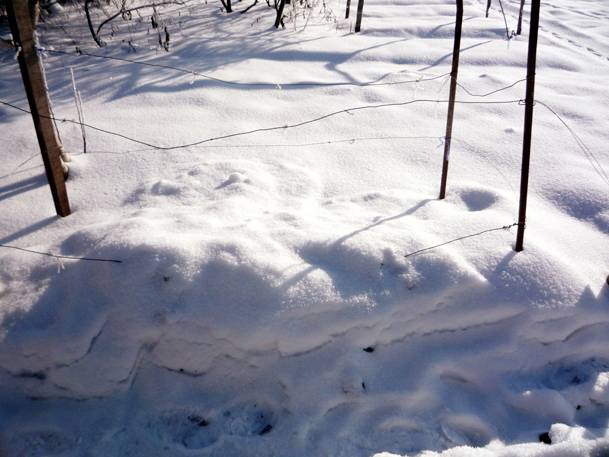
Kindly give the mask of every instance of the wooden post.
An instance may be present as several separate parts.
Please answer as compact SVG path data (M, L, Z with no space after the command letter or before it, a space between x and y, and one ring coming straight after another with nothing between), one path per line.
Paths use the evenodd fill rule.
M445 139L443 164L439 199L444 199L446 194L447 179L452 137L452 132L456 93L460 51L460 45L462 32L463 10L463 0L456 0L457 11L456 16L452 64L450 89Z
M525 0L521 0L519 11L519 14L517 26L517 35L520 35L522 30L522 22Z
M355 29L355 33L357 33L361 30L361 26L362 16L363 12L364 0L358 0L358 5L357 12Z
M12 36L18 50L18 61L34 124L35 129L56 211L59 216L67 216L71 213L66 189L61 156L63 149L54 131L44 72L36 48L35 32L29 0L9 0L6 4ZM37 5L37 2L31 4Z
M350 6L351 0L347 0L346 3L346 8L345 19L347 19L349 18L350 10Z
M532 137L534 98L536 64L538 33L540 9L540 0L532 0L531 6L530 27L527 66L527 80L525 104L525 111L523 141L523 152L521 176L519 213L517 235L515 251L519 252L524 249L523 245L526 216L529 174L530 156Z

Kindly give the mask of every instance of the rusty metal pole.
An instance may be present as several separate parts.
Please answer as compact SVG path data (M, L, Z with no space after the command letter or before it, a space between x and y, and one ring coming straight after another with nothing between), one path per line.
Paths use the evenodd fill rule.
M461 37L462 33L463 11L463 0L456 0L457 10L456 17L453 52L450 90L445 139L443 164L439 199L444 199L446 194L447 179L451 145L455 103L459 62Z
M520 199L517 238L516 240L515 251L519 252L524 249L523 244L526 219L530 157L532 137L536 65L538 34L540 10L540 0L532 0L531 4L530 25L527 67L527 80L525 104L525 111L523 141L523 153L521 174Z
M356 19L355 31L356 33L360 31L361 30L361 26L362 16L363 12L364 0L358 0L357 14Z
M25 91L27 96L44 165L47 179L50 187L57 215L64 217L70 215L70 208L65 183L64 171L61 160L63 149L57 137L53 124L44 71L37 53L34 22L31 15L30 2L26 0L9 0L6 4L11 32L15 43L18 49L18 61L23 81Z

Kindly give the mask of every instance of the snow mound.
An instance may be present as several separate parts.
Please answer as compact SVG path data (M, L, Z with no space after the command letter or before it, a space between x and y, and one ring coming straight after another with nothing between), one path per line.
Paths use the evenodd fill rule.
M261 1L245 14L220 12L218 4L155 5L171 36L170 51L160 51L145 9L128 20L118 17L101 32L108 45L90 52L159 64L154 67L72 53L74 42L89 36L86 17L75 3L40 25L41 45L71 52L42 56L57 117L75 117L69 66L73 67L90 124L162 146L199 143L195 146L157 150L87 128L87 154L82 154L81 132L74 124L57 123L67 151L73 152L68 189L74 214L67 218L54 217L29 116L0 107L0 153L0 244L90 260L59 259L3 247L0 257L0 456L221 456L368 457L372 455L602 457L609 455L609 300L608 271L609 199L601 169L607 161L606 59L609 10L596 2L544 1L536 94L572 127L571 133L541 102L536 105L525 251L514 253L521 146L526 35L505 41L504 20L495 1L488 19L485 0L467 1L457 99L456 105L447 198L437 200L446 112L455 1L367 0L362 33L353 34L342 4L333 0L307 7L308 19L293 14L283 30L270 30L274 13ZM27 106L13 52L0 53L0 99ZM92 3L93 22L105 20L112 6ZM508 26L514 24L519 2L503 2ZM190 69L212 77L192 77ZM301 5L292 1L290 15Z

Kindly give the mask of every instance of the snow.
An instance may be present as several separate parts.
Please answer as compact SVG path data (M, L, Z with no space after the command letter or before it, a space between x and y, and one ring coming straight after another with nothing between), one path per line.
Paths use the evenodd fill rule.
M523 118L524 83L482 99L458 90L459 101L511 101L505 104L457 104L446 200L438 200L446 109L454 17L453 1L367 0L361 34L349 33L353 23L343 20L344 2L317 3L308 22L300 16L283 30L272 30L273 12L262 2L247 13L222 14L217 3L167 7L160 12L172 35L169 53L158 49L156 33L148 30L148 17L103 28L104 49L95 48L82 13L70 4L40 27L40 40L56 117L77 118L69 67L73 67L87 123L156 145L173 146L258 129L293 125L350 108L316 123L231 137L186 148L159 150L87 128L87 154L77 125L59 122L62 140L71 157L68 190L74 214L64 219L55 217L30 116L0 105L3 140L0 144L0 244L70 256L119 260L123 263L60 260L6 248L0 250L0 454L33 456L184 455L249 456L609 456L609 253L609 195L605 172L609 167L606 76L609 52L609 8L599 0L576 5L563 0L542 4L536 98L558 112L580 141L541 103L536 104L528 217L524 252L513 252L515 229L493 231L405 258L409 253L474 233L513 224L517 219ZM507 42L498 3L485 19L485 0L466 1L459 83L476 94L487 93L525 78L529 4L522 35ZM0 51L0 100L27 108L13 51ZM237 85L173 70L83 56L54 54L51 49L73 51L74 42L89 53L175 66L243 85ZM515 28L519 1L504 1L509 25ZM431 100L407 105L352 109L416 99ZM547 431L553 444L539 443L539 435ZM304 86L301 82L360 84Z
M552 425L548 435L552 442L551 446L539 443L530 443L507 446L496 440L483 447L458 446L439 453L428 451L418 454L419 457L433 457L437 456L448 457L510 457L514 456L525 457L553 457L604 456L609 452L609 446L605 440L598 437L598 430L591 430L580 427L571 427L560 423ZM374 457L395 457L395 455L384 452L375 455Z

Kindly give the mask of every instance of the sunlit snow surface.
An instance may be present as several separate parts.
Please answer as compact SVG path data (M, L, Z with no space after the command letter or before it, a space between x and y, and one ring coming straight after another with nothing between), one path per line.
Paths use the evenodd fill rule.
M77 118L68 66L73 66L87 123L156 145L171 146L262 128L292 125L348 108L425 99L417 104L351 111L302 126L233 137L189 148L160 151L88 129L85 156L79 127L59 122L61 137L72 158L68 188L74 214L63 220L55 217L30 116L0 105L0 243L70 256L120 259L122 263L61 260L2 248L0 254L0 456L368 456L393 454L415 456L609 456L609 373L609 186L602 174L609 169L607 71L609 67L609 7L602 1L542 3L536 96L562 117L589 149L582 151L566 127L539 103L536 108L525 252L512 251L516 231L497 230L405 259L404 254L517 221L523 118L524 83L482 99L457 91L462 101L513 101L505 104L457 104L446 201L438 200L448 86L446 77L417 82L449 73L455 8L451 0L366 0L362 34L351 34L343 2L319 3L280 30L272 30L273 12L264 1L243 15L247 3L235 3L235 14L221 13L219 2L160 9L171 36L170 52L159 51L149 12L104 28L105 49L95 49L83 14L72 6L40 26L41 46L73 53L75 43L87 52L184 68L227 81L266 84L236 85L167 69L51 52L43 56L56 117ZM485 19L486 1L466 1L459 82L475 94L485 94L525 78L529 1L522 36L507 41L498 2ZM0 51L0 99L27 108L13 52ZM509 29L515 28L519 1L504 1ZM300 82L401 83L381 85L298 86ZM538 443L545 431L554 444ZM94 8L96 24L106 16Z

